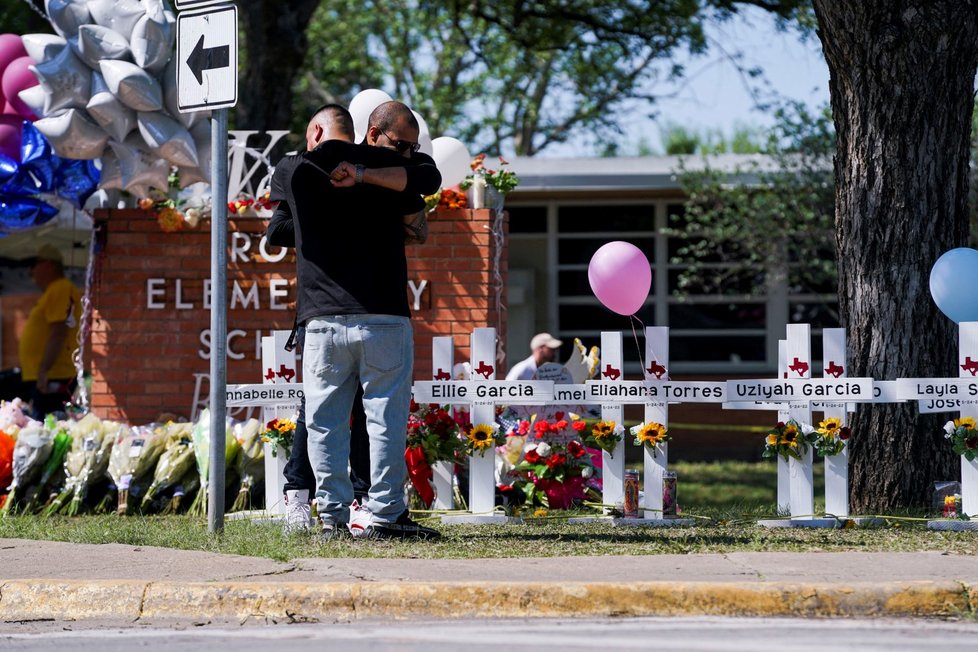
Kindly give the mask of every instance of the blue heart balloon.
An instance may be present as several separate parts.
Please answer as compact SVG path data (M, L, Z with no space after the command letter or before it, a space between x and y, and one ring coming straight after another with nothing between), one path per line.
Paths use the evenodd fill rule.
M59 213L58 209L36 198L30 198L7 196L0 195L0 231L13 232L33 228L44 224L54 218Z
M967 248L957 248L944 253L934 264L931 271L929 283L932 297L940 310L955 323L978 321L978 284L974 283L978 276L978 250Z

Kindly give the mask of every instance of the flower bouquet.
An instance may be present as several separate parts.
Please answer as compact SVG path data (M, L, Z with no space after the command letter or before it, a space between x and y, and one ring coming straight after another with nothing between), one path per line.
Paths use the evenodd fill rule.
M498 157L499 165L498 169L487 168L485 165L486 153L479 153L470 164L472 171L458 186L464 191L479 183L480 176L486 187L492 188L500 194L505 194L515 189L519 184L519 179L515 173L505 167L510 163L502 157Z
M64 468L66 476L64 489L48 506L44 512L46 516L61 512L73 517L78 514L91 486L103 478L108 468L112 446L116 437L126 426L117 422L102 421L90 412L79 421L70 424L67 428L72 440L71 450L66 454Z
M39 422L31 421L18 432L12 458L12 480L9 493L2 509L3 514L13 513L17 508L15 506L21 495L42 472L45 463L53 448L54 434Z
M431 485L433 474L431 466L436 463L454 461L456 454L461 448L459 437L459 426L448 412L438 404L419 404L412 400L408 419L405 458L411 483L426 506L430 506L434 499L434 491Z
M661 423L651 421L631 427L630 431L634 438L633 444L647 447L656 457L658 445L670 440L671 438L667 428Z
M268 444L269 442L273 458L277 456L277 451L279 447L285 450L287 456L291 455L294 433L296 426L295 420L279 419L276 418L270 421L265 425L265 429L260 433L261 441Z
M463 450L466 455L473 456L475 455L484 456L487 451L501 445L505 442L505 435L497 424L483 424L471 424L465 428L465 438L463 442Z
M199 490L188 511L191 515L203 516L207 514L208 508L209 467L210 459L210 414L209 409L203 409L192 429L192 437L194 444L194 452L198 474L198 482ZM227 427L225 434L225 471L233 470L241 450L240 445L231 427Z
M15 437L21 428L27 425L31 421L25 414L23 410L25 406L23 402L20 398L15 398L10 401L0 401L0 430L10 436Z
M153 478L141 502L141 511L146 512L152 511L154 507L154 501L162 492L175 486L182 481L189 469L194 468L195 458L191 433L192 424L187 423L175 424L170 423L165 430L165 448L160 456L154 471Z
M36 511L41 500L48 502L57 496L65 479L65 469L64 464L65 458L72 445L72 438L66 429L58 425L53 415L48 415L45 420L45 428L55 433L51 452L45 462L39 480L25 493L26 501L23 509L24 513L32 513Z
M800 423L794 420L790 420L786 422L778 422L772 430L766 436L764 450L762 454L762 458L772 458L779 455L787 461L789 457L799 460L815 442L818 437L812 425Z
M622 441L624 436L624 426L613 421L599 421L591 427L590 436L587 440L588 443L607 452L613 456L614 451L618 443Z
M528 482L520 483L528 504L539 504L551 509L568 509L577 501L586 498L586 481L594 475L594 470L588 450L578 440L572 440L566 443L530 442L524 449L522 461L514 468L514 472L524 474Z
M830 417L820 422L816 431L817 437L814 442L814 447L817 453L824 457L832 456L840 454L845 448L847 440L851 437L851 429L842 425L842 420L837 417Z
M133 488L144 486L149 476L151 476L165 448L166 440L164 427L141 426L133 430L124 427L117 433L109 458L108 473L117 487L117 515L131 514L135 506L130 498L137 498L141 491Z
M971 417L963 417L946 423L944 427L945 438L951 442L953 450L956 454L964 456L969 461L973 461L978 455L978 430L975 418Z
M250 503L250 491L258 483L264 480L264 449L262 440L260 435L261 425L257 419L250 419L246 422L235 424L233 429L235 437L240 445L240 450L236 458L236 468L241 479L239 491L229 511L233 512L245 509Z

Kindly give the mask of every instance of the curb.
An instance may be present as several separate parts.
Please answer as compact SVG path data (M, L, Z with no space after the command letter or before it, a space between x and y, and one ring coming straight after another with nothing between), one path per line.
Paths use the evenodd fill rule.
M718 615L723 616L872 617L892 616L945 617L974 612L978 598L978 588L963 583L923 581L837 584L672 582L596 583L433 582L241 583L192 583L129 581L10 580L0 584L0 621L17 621L41 619L81 620L98 618L244 620L254 617L270 620L313 622L341 619L393 618L494 618Z

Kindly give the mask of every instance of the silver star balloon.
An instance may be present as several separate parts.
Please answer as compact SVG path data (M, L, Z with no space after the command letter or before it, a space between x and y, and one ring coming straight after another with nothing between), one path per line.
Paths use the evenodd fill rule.
M23 103L29 107L36 117L40 118L44 117L44 106L46 95L41 85L37 85L19 92L18 96Z
M135 63L145 69L157 73L162 70L170 59L173 48L174 36L174 29L168 17L163 4L161 0L145 0L145 14L134 26L130 40L130 45Z
M162 92L158 81L133 63L114 60L104 60L99 63L100 71L104 78L110 91L125 105L137 111L159 111L162 107Z
M62 37L51 34L37 33L39 34L26 34L21 37L25 49L35 64L42 63L49 60L58 54L68 42Z
M110 146L118 159L125 189L137 196L147 194L143 188L152 187L165 191L168 189L170 167L169 163L158 156L146 150L141 138L138 134L132 133L122 145L111 141Z
M91 159L99 157L103 151L108 140L108 136L103 129L89 119L83 110L70 109L57 116L44 118L35 122L33 126L46 137L57 154L63 158L76 159Z
M86 0L46 0L45 9L51 23L55 30L63 37L72 37L76 35L79 27L84 24L90 23L92 19Z
M70 43L78 56L90 67L97 69L101 60L110 59L129 60L132 56L128 41L124 36L113 30L99 25L83 25L79 27L77 38L68 39Z
M146 144L155 152L174 165L188 167L196 167L198 163L197 148L189 131L173 119L161 112L141 112L137 114L137 126Z
M111 93L103 77L99 72L92 71L92 96L86 108L91 117L116 141L123 141L136 126L136 112L122 104L116 96Z
M179 167L180 188L185 188L196 183L210 183L211 161L211 126L209 121L203 121L194 126L190 131L197 148L198 160L198 165L194 167Z
M95 23L114 30L119 33L127 36L131 34L136 23L145 13L145 7L136 0L89 0L87 4L90 13Z
M91 71L73 52L71 47L66 46L51 59L30 67L46 94L44 109L45 116L50 116L62 110L70 108L82 108L87 104L90 94Z

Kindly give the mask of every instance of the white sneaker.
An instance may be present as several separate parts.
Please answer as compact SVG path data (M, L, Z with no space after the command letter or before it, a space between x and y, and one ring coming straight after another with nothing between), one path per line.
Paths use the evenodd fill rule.
M354 538L361 537L364 533L365 529L372 523L372 516L370 512L358 503L355 499L350 508L350 518L348 524L349 529Z
M285 518L283 526L283 534L288 535L307 531L311 529L311 509L309 501L309 490L291 490L285 492L285 499L286 509Z

